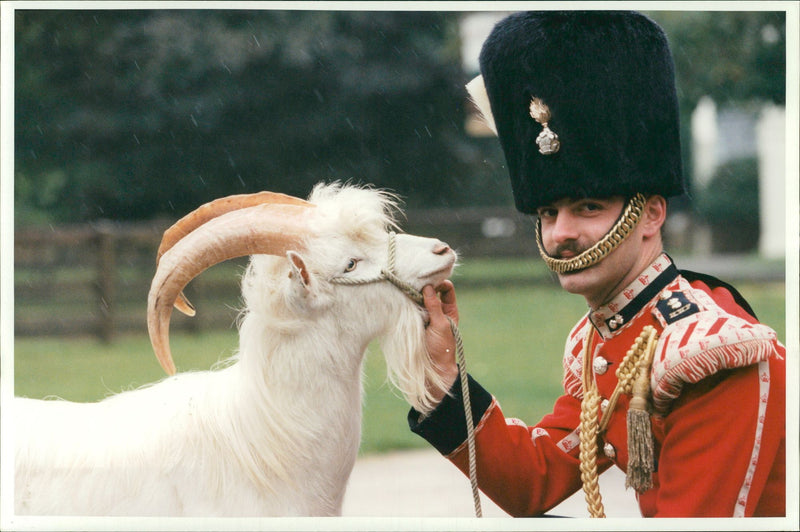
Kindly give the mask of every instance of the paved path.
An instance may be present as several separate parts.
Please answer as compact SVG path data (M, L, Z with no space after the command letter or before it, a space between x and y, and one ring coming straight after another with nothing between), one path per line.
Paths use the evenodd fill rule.
M432 449L365 456L358 460L352 473L344 501L343 516L356 517L474 517L472 494L469 480L448 461ZM613 468L600 476L600 483L606 515L610 517L641 517L632 491L624 489L625 475L617 468ZM572 517L588 517L583 491L579 491L549 513L553 515ZM506 513L483 495L481 501L483 517L509 517Z

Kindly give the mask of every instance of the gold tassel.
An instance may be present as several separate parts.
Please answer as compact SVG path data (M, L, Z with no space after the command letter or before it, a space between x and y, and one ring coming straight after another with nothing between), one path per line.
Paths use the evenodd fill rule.
M656 347L657 335L654 328L649 327L647 344L639 365L637 376L633 384L632 393L627 415L628 451L629 456L628 461L626 481L626 487L633 487L637 493L642 493L652 487L652 475L654 468L654 447L648 405L648 400L650 393L650 369L654 352Z

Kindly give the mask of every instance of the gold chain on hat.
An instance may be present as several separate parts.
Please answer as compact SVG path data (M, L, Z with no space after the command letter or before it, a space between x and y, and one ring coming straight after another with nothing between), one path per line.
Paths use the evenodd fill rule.
M628 445L629 455L626 487L631 486L640 492L650 487L650 474L652 470L652 436L649 423L649 414L646 409L649 386L650 369L658 336L655 328L648 325L642 331L626 354L616 372L618 381L599 424L601 399L592 370L592 341L595 330L590 326L584 344L582 367L582 397L579 434L580 438L579 451L581 478L589 511L591 517L606 517L599 488L597 464L598 436L604 433L620 395L633 393L628 412ZM650 449L650 454L639 452L641 448ZM641 417L647 418L647 423L642 423Z
M542 243L541 228L541 219L537 217L536 226L536 240L539 252L549 269L557 273L566 273L583 269L598 263L610 253L633 232L639 221L646 199L643 194L638 193L630 198L625 209L609 232L594 245L577 256L569 259L558 259L551 256L546 252Z

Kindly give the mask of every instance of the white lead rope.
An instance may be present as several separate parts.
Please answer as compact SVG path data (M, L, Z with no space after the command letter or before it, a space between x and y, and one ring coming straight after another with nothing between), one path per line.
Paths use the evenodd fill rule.
M456 342L457 358L461 383L461 388L467 428L468 461L469 469L469 477L471 485L473 497L475 513L476 517L482 517L482 511L477 479L476 452L475 445L475 435L468 384L468 380L463 345L460 333L454 321L449 317L447 317Z
M461 388L467 428L467 438L469 473L469 477L472 489L475 512L476 517L482 517L481 501L478 488L476 458L474 422L472 416L464 351L461 336L456 324L451 318L447 317L456 342L457 362L461 383ZM421 292L417 290L412 286L398 278L394 272L395 268L396 245L395 240L396 233L392 231L389 235L389 245L388 264L386 269L382 270L379 276L366 279L353 279L345 277L338 277L331 279L331 282L348 285L360 285L384 281L388 281L399 289L408 297L420 306L424 306L424 298Z

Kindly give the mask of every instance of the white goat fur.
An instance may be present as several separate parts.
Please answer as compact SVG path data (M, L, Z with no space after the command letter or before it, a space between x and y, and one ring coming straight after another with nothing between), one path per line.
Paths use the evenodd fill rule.
M340 514L345 487L356 458L361 428L362 362L369 343L380 336L390 377L411 404L425 413L432 405L424 381L438 382L424 346L423 310L388 282L357 286L334 285L327 280L341 273L351 257L361 259L353 275L370 277L386 266L388 235L397 206L392 195L374 190L334 184L317 186L311 194L316 232L299 253L312 277L306 289L296 268L285 257L253 256L242 280L245 307L241 314L239 350L227 363L211 371L182 373L140 389L121 393L96 403L14 399L16 449L15 508L18 514L78 515L307 516ZM438 241L397 234L397 275L421 288L432 265L414 245Z

